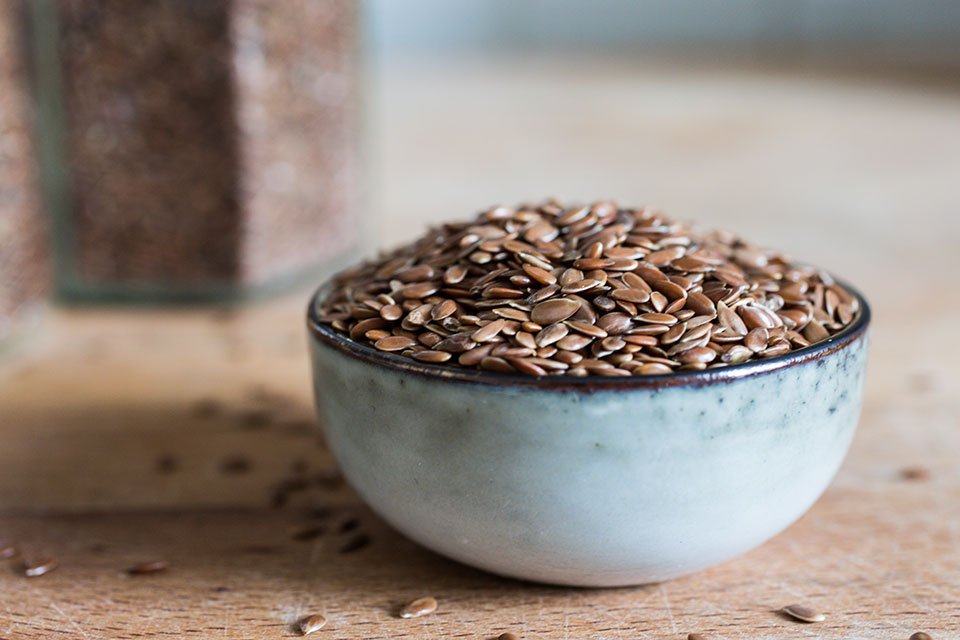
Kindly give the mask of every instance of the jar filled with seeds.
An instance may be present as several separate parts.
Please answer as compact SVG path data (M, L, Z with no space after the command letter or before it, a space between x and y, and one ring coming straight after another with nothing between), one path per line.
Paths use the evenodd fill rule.
M46 118L38 129L46 148L52 149L44 190L54 221L58 290L73 299L227 299L280 286L337 263L362 238L358 202L358 4L350 0L236 0L127 2L123 0L65 0L31 3L31 28L39 100Z
M35 188L36 163L29 133L29 107L25 80L22 42L20 37L23 16L15 2L1 2L0 7L0 346L24 324L39 307L47 291L47 267L46 232Z

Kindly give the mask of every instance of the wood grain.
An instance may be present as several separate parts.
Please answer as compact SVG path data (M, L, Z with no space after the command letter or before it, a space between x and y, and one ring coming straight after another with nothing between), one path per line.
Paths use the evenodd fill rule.
M712 70L685 71L672 80L656 70L538 67L520 66L475 74L466 83L452 67L428 68L403 90L391 78L383 158L394 171L384 185L400 216L385 224L394 236L451 212L450 205L476 208L503 171L483 172L499 148L490 117L497 96L535 80L542 92L570 97L561 87L588 87L596 96L594 108L561 101L545 123L588 122L596 156L622 157L622 134L646 135L623 118L619 99L641 98L637 85L666 93L638 111L657 114L672 145L653 174L686 213L702 207L699 218L755 231L760 240L783 237L794 253L825 263L863 288L873 305L875 321L863 419L849 458L827 493L802 520L765 545L724 565L668 583L612 590L567 589L522 583L484 574L434 555L392 532L340 482L312 416L302 315L308 291L237 310L57 310L0 364L0 539L18 542L28 557L53 556L61 566L45 577L24 578L16 558L0 564L0 638L286 637L298 634L292 625L303 615L320 612L330 620L315 638L491 638L508 629L525 638L683 638L689 631L727 639L786 638L904 639L921 629L940 639L960 636L960 446L960 343L955 339L960 297L944 292L958 270L955 187L946 177L960 175L960 94L940 89L843 86L834 78L727 72L717 85ZM816 144L805 145L784 130L737 116L742 101L724 102L734 86L752 100L782 105L784 94L799 102L788 111L812 133L819 124L856 166L831 158L833 177L811 168L815 188L784 190L787 179L753 180L745 193L743 171L783 161L790 168L818 162ZM404 162L396 145L419 132L435 131L476 147L455 172L424 151ZM718 157L720 144L751 139L731 164L707 164L739 185L710 190L723 176L710 175L698 195L681 194L694 180L687 160ZM682 104L694 86L707 92L717 125L683 133L683 124L701 112L668 114L666 104ZM532 156L538 138L521 104L499 129ZM628 185L637 168L610 161L602 179L591 173L579 185L610 196L610 185ZM397 618L398 607L425 594L440 600L438 612L412 621ZM790 603L805 603L828 614L824 623L802 625L775 612ZM419 92L430 82L451 88L435 99L440 115L414 114ZM568 175L534 161L523 179L534 190ZM126 566L159 559L171 562L167 572L129 577ZM854 148L868 139L857 114L882 127L871 154ZM442 114L453 108L478 127L458 134ZM909 466L927 469L928 479L906 480L900 473ZM342 554L357 535L369 536L370 545ZM910 150L911 159L892 160L879 150ZM510 200L520 183L511 176L504 191ZM420 169L435 171L429 193ZM566 145L580 141L578 130L569 130ZM469 207L457 201L473 185ZM399 188L405 176L418 190Z

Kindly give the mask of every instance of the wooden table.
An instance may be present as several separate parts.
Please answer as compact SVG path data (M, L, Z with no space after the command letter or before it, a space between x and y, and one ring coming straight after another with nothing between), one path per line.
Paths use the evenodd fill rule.
M312 417L302 316L308 291L235 310L55 310L0 366L0 538L18 543L28 558L54 557L60 567L45 576L25 578L15 558L0 573L0 638L287 638L299 616L320 612L330 620L318 638L490 638L510 629L525 638L681 638L694 631L716 638L903 638L923 628L937 638L960 638L960 421L957 271L960 93L948 86L762 70L534 62L498 63L386 68L372 118L381 135L375 169L381 204L392 214L373 225L386 237L410 236L424 221L468 213L501 197L506 201L552 193L573 197L614 195L633 202L656 200L674 213L744 230L839 272L862 287L874 306L873 345L862 422L849 457L830 490L802 520L762 547L721 566L664 584L609 590L568 589L520 583L481 573L437 556L400 537L364 508L338 477ZM398 606L425 594L441 601L437 613L411 621L396 617ZM805 626L774 612L797 601L827 612L827 621ZM133 576L123 573L133 563L169 561L166 572Z

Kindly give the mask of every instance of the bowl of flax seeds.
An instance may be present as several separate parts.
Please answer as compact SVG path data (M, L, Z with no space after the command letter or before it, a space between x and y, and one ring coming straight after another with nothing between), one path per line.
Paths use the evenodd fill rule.
M348 480L376 511L403 533L442 554L500 574L558 584L608 586L659 581L701 569L755 547L793 522L820 496L844 458L858 420L868 340L869 309L862 296L821 269L795 261L726 231L699 230L649 207L630 208L608 201L571 205L551 201L487 209L468 221L438 225L415 241L337 275L316 294L308 309L315 393L326 436Z

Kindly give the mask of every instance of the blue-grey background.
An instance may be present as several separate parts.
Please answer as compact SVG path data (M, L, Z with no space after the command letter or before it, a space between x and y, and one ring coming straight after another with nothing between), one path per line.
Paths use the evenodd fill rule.
M886 65L960 67L960 2L953 0L726 0L512 0L367 0L370 45L384 53L505 49L610 51L627 49L639 52L718 51L743 55L780 56L795 60L827 63L845 61Z

